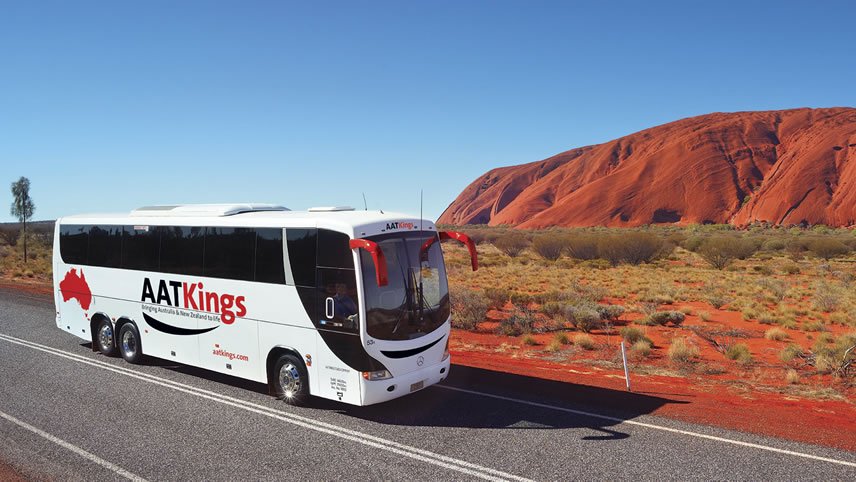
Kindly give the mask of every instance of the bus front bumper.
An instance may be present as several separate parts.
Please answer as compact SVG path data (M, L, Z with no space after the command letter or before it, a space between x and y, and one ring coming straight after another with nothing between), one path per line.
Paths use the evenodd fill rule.
M361 384L361 395L362 405L369 405L383 402L416 392L440 382L448 376L450 367L451 356L440 363L385 380L369 381L364 380Z

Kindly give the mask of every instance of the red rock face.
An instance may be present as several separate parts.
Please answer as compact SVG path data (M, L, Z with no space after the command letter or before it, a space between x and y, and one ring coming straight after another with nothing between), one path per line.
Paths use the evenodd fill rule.
M635 226L660 223L729 223L741 225L762 221L780 225L823 224L834 226L856 226L856 108L832 108L758 112L716 113L685 119L655 127L603 144L574 149L538 162L491 170L468 186L438 219L438 223L508 225L529 228L556 226Z
M88 310L91 304L92 298L92 294L84 275L81 270L79 277L76 269L72 268L65 276L59 285L64 303L72 299L76 299L83 310Z

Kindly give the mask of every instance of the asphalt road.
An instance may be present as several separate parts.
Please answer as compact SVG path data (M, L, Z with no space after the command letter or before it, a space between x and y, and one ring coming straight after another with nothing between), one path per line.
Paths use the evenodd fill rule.
M459 479L556 480L561 479L856 480L856 454L710 427L693 425L648 414L672 400L547 381L456 366L443 384L388 403L360 408L320 400L311 408L293 408L267 395L265 386L166 362L152 361L139 367L92 352L87 344L55 328L53 301L46 297L0 289L0 461L29 479L131 480L340 479Z

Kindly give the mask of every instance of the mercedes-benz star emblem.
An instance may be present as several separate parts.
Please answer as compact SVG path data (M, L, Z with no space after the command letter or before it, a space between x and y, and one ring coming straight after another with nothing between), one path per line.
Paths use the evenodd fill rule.
M423 356L419 356L417 359L417 364L418 366L422 366L424 362L424 358Z

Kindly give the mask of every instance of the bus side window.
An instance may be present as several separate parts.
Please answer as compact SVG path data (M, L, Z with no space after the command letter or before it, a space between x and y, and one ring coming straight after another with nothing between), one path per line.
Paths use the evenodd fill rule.
M340 330L352 332L356 332L359 326L358 322L359 314L355 272L353 260L353 252L349 245L350 238L346 234L324 229L318 229L317 274L317 295L316 302L317 308L316 317L320 328Z
M118 268L120 264L120 259L122 244L122 240L123 226L97 225L91 227L89 231L89 251L86 264L93 266Z
M124 226L124 232L122 240L121 261L121 267L125 269L129 269L155 271L159 270L159 249L160 239L158 231L154 227L146 226Z
M160 252L160 270L167 273L175 273L187 275L202 275L203 271L204 227L174 226L157 227L161 233Z
M255 281L260 282L285 284L285 277L283 261L282 229L278 228L256 228L255 264Z
M80 225L62 225L60 231L60 255L64 263L69 264L87 264L88 247L89 227Z
M317 233L317 229L291 228L286 228L287 246L291 269L295 285L314 288L316 279L316 263Z
M203 272L205 277L214 277L238 280L254 281L255 230L251 228L238 228L206 227Z

